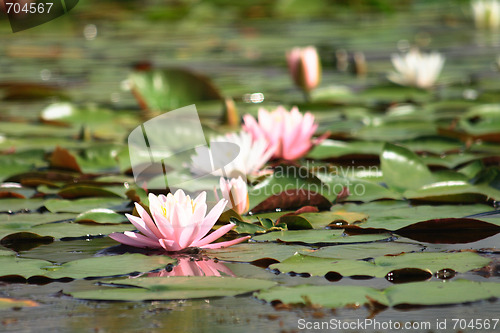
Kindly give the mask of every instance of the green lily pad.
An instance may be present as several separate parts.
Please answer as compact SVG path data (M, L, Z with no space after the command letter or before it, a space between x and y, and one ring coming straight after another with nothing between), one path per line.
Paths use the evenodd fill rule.
M314 245L323 244L332 244L355 243L373 242L386 239L392 236L389 234L370 234L350 236L345 235L342 230L289 230L285 231L278 231L272 232L262 235L254 236L253 240L260 242L278 241L290 243L302 243Z
M68 277L76 279L128 274L134 272L147 272L165 267L169 264L175 263L175 260L165 255L150 256L134 253L136 254L126 254L115 256L106 256L89 258L76 260L65 263L51 271L48 276L52 278L57 278Z
M21 276L27 278L34 276L44 276L52 279L67 278L81 279L83 278L122 275L138 272L148 272L157 269L163 268L167 265L176 261L166 256L147 256L140 254L122 254L124 255L95 257L71 261L60 265L55 265L48 261L36 259L30 259L11 256L0 256L0 276Z
M304 193L303 206L308 204L307 201L311 199L306 196L310 193L317 193L321 194L328 189L322 182L305 167L285 166L281 166L275 169L274 173L255 186L251 187L249 191L250 211L270 197L279 195L285 192L285 195L279 198L283 200L280 202L272 202L272 204L287 204L286 199L286 193ZM272 208L280 208L284 210L288 207L281 207L275 206ZM295 208L301 208L300 204L298 207L292 207Z
M267 289L277 284L276 282L265 280L240 278L226 277L213 277L209 276L201 277L196 276L188 277L181 277L174 276L170 277L149 277L124 280L113 280L105 282L117 284L121 288L111 287L102 287L98 289L92 290L72 292L71 294L74 298L97 300L110 300L133 301L156 300L183 299L233 296L248 293L256 290Z
M291 256L296 252L305 249L301 246L280 244L272 243L264 243L260 244L254 243L244 243L222 249L208 249L204 251L209 257L227 261L244 262L252 262L259 259L268 258L273 259L277 261L281 261Z
M205 76L185 70L172 68L172 69L136 72L130 75L130 80L137 99L141 107L153 111L168 111L198 102L202 101L221 100L222 98L219 92L212 82Z
M343 244L335 246L329 246L320 248L316 250L304 249L298 253L319 258L356 259L362 259L383 256L389 254L394 255L403 253L420 252L425 248L417 244L405 243L394 241L392 242L377 242L357 244Z
M49 199L44 202L45 207L51 212L56 213L64 212L73 213L83 213L92 209L101 208L105 208L113 210L118 212L131 211L127 206L131 201L119 198L82 198L74 200L56 199Z
M383 175L383 178L387 185L401 192L408 189L417 189L434 181L434 177L423 161L414 153L407 149L402 147L386 143L381 156L381 167Z
M122 223L128 221L124 214L119 214L114 211L110 209L104 208L95 208L80 214L75 218L75 222L85 222L108 223Z
M0 212L13 212L28 211L32 211L36 210L44 205L43 199L25 199L9 198L0 199Z
M458 272L464 272L486 266L491 261L474 253L467 252L457 253L431 253L421 252L419 253L404 253L399 255L383 256L377 257L372 261L342 259L322 258L301 254L297 254L279 263L270 266L271 269L277 269L282 272L308 273L312 275L323 276L330 272L334 272L343 276L364 275L378 277L383 277L393 270L408 268L415 268L429 271L433 273L445 268L453 269Z
M359 205L348 203L343 205L339 210L350 212L370 212L366 222L356 223L353 226L364 228L384 229L394 231L422 221L437 219L452 218L460 218L471 215L494 210L491 206L480 204L458 205L447 205L433 206L427 205L411 206L408 202L400 201L380 201ZM491 220L483 219L486 221L493 223ZM341 226L342 229L349 226Z
M444 305L478 301L494 297L500 297L500 283L488 282L477 282L465 280L459 280L448 282L419 282L395 285L383 290L360 286L342 286L336 285L322 286L300 285L290 287L279 286L253 294L258 298L268 302L278 302L294 305L313 305L334 308L366 305L373 301L386 306L417 305Z
M349 178L328 174L318 174L318 176L329 188L321 193L330 200L334 200L340 192L342 188L346 187L349 191L349 196L344 200L366 202L383 199L402 199L403 195L394 190L389 189L371 181L361 179Z
M76 238L87 237L87 238L107 235L114 232L132 231L136 229L131 223L106 225L98 224L87 224L67 222L62 223L44 224L35 226L26 230L26 231L38 234L44 236L51 236L57 239L66 238Z

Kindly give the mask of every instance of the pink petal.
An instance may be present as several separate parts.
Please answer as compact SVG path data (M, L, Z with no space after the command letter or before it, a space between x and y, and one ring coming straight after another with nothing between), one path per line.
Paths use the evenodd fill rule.
M228 241L216 243L205 245L199 247L206 249L216 249L220 248L227 247L240 243L252 237L250 236L247 236L239 238L229 241Z
M221 227L215 231L198 241L193 243L192 246L201 247L214 241L221 237L231 230L235 225L231 223Z
M146 225L146 226L157 238L161 238L162 236L156 225L152 219L146 211L140 204L136 203L135 202L135 207L142 220L143 220Z
M180 248L177 243L176 243L172 240L163 239L159 239L159 242L161 246L162 247L167 251L176 251L180 250Z
M158 237L152 232L148 228L143 220L135 216L129 214L125 214L125 215L130 222L142 233L149 238L153 239L157 239Z
M131 232L126 232L124 233L113 233L109 235L109 237L123 244L143 248L159 248L161 247L159 243L152 240L144 236L137 233Z
M204 219L201 223L193 244L197 242L208 233L213 226L217 221L222 213L227 203L227 200L222 199L216 204Z
M156 225L162 236L161 238L169 239L173 239L174 235L174 229L171 224L169 220L160 213L155 212L151 211L154 220Z

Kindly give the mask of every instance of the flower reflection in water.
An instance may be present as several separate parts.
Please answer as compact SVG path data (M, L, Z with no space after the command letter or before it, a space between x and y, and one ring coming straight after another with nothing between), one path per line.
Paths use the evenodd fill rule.
M146 274L149 277L183 276L220 276L225 275L234 277L235 275L228 267L221 263L208 258L179 257L177 257L178 264L171 268L169 267L158 272L154 272Z

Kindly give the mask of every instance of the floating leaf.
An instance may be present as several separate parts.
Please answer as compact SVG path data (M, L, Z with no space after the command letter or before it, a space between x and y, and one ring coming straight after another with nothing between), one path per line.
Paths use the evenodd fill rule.
M132 84L133 91L136 98L143 109L153 111L168 111L198 102L210 100L222 100L220 93L211 81L206 77L200 74L188 71L183 69L171 68L172 69L134 72L129 78Z
M64 212L71 213L82 213L92 209L101 208L106 208L118 212L130 211L131 208L128 208L129 200L126 200L118 198L111 198L85 198L73 200L53 199L46 200L44 203L45 207L51 212L56 213Z
M148 272L157 269L163 268L167 265L176 262L167 256L148 256L136 253L134 254L126 254L114 256L95 257L71 261L60 265L55 265L52 263L44 260L20 258L13 256L0 256L0 276L4 277L9 276L21 276L25 278L36 276L43 276L53 279L68 278L79 279L93 277L99 277L121 275L136 273Z
M123 214L119 214L112 210L105 208L95 208L80 214L75 218L75 222L85 222L108 223L119 223L126 222L127 218Z
M254 240L259 242L276 241L291 243L302 243L314 245L329 244L356 243L372 242L386 239L392 237L388 234L373 234L349 236L345 234L340 230L290 230L288 231L277 231L253 237Z
M262 259L273 259L276 261L281 261L291 256L296 252L305 248L301 246L270 243L259 244L253 243L244 243L222 249L208 249L204 251L209 257L227 261L244 262L251 262Z
M74 171L80 173L82 172L80 167L77 162L75 157L66 149L57 146L51 155L49 160L51 169L52 168L65 170Z
M333 308L367 305L372 301L387 306L420 305L430 305L428 306L455 304L478 301L495 297L500 297L500 284L489 282L477 282L465 280L459 280L448 282L419 282L395 285L383 290L360 286L339 286L335 285L323 286L300 285L291 287L279 286L253 294L258 298L270 302L278 302L293 305L312 305Z
M409 189L417 189L422 187L422 186L433 182L434 178L425 164L419 158L416 154L402 147L386 143L381 156L381 167L384 181L391 187L401 191Z
M41 199L27 199L9 198L0 199L0 212L6 212L13 213L23 211L34 211L38 209L44 205L44 201Z
M196 276L186 277L174 277L152 277L123 280L116 280L106 281L108 287L93 290L72 292L71 295L76 298L98 300L112 300L133 301L156 300L201 298L231 296L248 293L252 291L269 288L275 285L276 282L266 280L226 277L216 277L208 276L200 277ZM116 284L115 288L112 284Z
M279 263L270 266L271 269L277 269L282 272L308 273L312 275L323 276L330 272L334 272L344 276L367 275L365 276L383 277L394 270L409 268L416 268L422 270L427 270L434 273L444 268L452 269L458 272L464 272L483 267L491 261L474 253L431 253L421 252L419 253L405 253L398 255L389 255L377 257L370 261L326 258L322 258L301 254L297 254Z
M81 184L67 186L59 190L57 194L61 197L65 199L72 199L90 197L126 197L120 192L125 192L125 188L118 188L118 191L112 188L108 187L106 188L97 186Z

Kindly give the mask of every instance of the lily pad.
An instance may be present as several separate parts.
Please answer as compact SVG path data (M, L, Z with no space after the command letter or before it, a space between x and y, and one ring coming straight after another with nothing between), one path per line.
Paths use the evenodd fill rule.
M183 299L233 296L248 293L256 290L267 289L277 284L276 282L265 280L240 278L226 277L202 277L193 276L189 277L151 277L123 280L116 280L106 281L108 287L104 287L94 290L72 292L71 294L74 298L97 300L110 300L133 301L156 300Z
M262 259L273 259L276 261L281 261L291 256L296 252L305 249L302 246L278 244L274 243L266 243L262 244L250 243L244 243L222 249L208 249L204 251L209 257L227 261L244 262L251 262Z
M378 234L372 234L349 236L345 234L340 230L288 230L286 231L278 231L272 232L262 235L254 236L253 239L258 242L263 242L276 241L280 242L304 244L315 245L332 244L355 243L361 243L378 241L387 239L391 237L391 235L386 233Z
M459 280L448 282L419 282L395 285L383 290L360 286L322 286L300 285L291 287L279 286L253 294L258 298L270 302L278 302L293 305L299 305L320 306L332 308L367 305L372 301L387 306L418 305L425 305L429 306L455 304L478 301L500 296L500 284L491 282L477 282L465 280Z
M401 192L408 189L417 189L434 181L434 177L423 161L414 153L409 150L402 147L386 143L381 156L381 167L383 175L383 178L387 185Z
M312 275L323 276L330 272L334 272L344 276L362 275L378 277L385 277L390 271L406 268L416 268L429 271L433 273L445 268L452 269L458 272L464 272L486 266L491 260L470 252L454 253L430 253L422 252L420 253L405 253L398 255L389 255L377 257L370 261L341 259L323 258L315 257L301 254L297 254L279 263L270 266L271 269L277 269L282 272L308 273Z
M49 199L44 202L45 207L51 212L56 213L64 212L73 213L83 213L92 209L101 208L105 208L110 209L117 212L122 212L129 211L132 209L127 207L130 201L119 198L83 198L74 200L56 199Z
M13 213L11 212L30 211L34 211L38 209L44 205L43 199L27 199L9 198L0 199L0 212L6 212Z
M206 77L200 74L181 69L171 68L171 69L135 72L129 78L135 96L142 108L153 111L167 111L202 101L213 100L221 100L222 98L219 92L212 82Z
M95 257L71 261L60 265L56 265L48 261L36 259L30 259L11 256L0 256L0 277L13 276L20 276L26 279L35 276L43 276L53 279L68 278L79 279L93 277L111 276L147 272L157 269L163 268L167 265L176 261L166 256L148 256L137 254L126 254L114 256Z
M108 223L122 223L128 221L124 214L119 214L114 211L110 209L104 208L95 208L80 214L75 218L75 222L85 222Z

